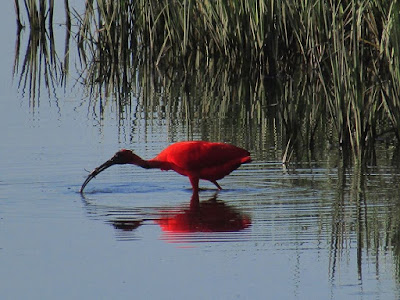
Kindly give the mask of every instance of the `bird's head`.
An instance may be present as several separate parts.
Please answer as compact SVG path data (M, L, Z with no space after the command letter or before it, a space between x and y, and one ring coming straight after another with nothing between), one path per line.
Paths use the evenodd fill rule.
M116 164L130 164L128 163L134 164L140 157L135 154L134 154L132 150L122 149L120 150L114 154L114 156L108 161L105 163L109 162L110 165L109 166Z
M96 176L100 173L113 165L120 164L134 164L141 159L140 157L133 153L133 151L125 149L122 149L115 153L113 157L98 167L93 170L88 176L82 185L81 190L80 188L80 193L82 193L87 184Z

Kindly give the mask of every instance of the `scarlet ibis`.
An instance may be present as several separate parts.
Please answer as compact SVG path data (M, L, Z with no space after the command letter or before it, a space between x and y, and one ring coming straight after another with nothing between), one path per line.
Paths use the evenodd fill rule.
M79 193L82 193L87 184L98 174L113 165L120 164L133 164L147 169L154 168L158 168L162 170L173 170L182 175L189 177L193 190L193 194L198 194L198 189L199 179L207 180L211 182L220 190L222 189L216 180L221 179L235 170L242 164L251 162L250 153L246 150L230 144L209 142L205 141L186 141L172 144L162 151L154 158L149 160L145 160L135 154L130 150L123 149L115 153L113 157L92 171L82 185Z

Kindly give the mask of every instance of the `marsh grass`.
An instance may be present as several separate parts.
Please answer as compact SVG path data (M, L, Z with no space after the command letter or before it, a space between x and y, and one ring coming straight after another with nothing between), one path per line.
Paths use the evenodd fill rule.
M149 85L173 98L172 81L176 79L185 91L194 89L190 85L195 81L205 95L200 106L207 114L216 112L223 116L251 117L261 127L271 123L281 126L283 140L281 147L285 163L291 156L299 160L312 159L317 145L323 143L321 136L325 134L325 143L343 150L343 156L353 162L361 161L365 164L376 164L375 144L382 140L398 146L400 136L400 23L399 19L400 7L398 2L366 0L350 1L281 1L259 0L255 1L137 0L126 1L88 0L83 12L74 14L79 29L75 34L82 67L82 77L95 100L99 95L116 98L122 112L132 96L144 93ZM54 1L24 0L30 28L43 28L47 17L52 22ZM173 107L182 107L184 114L197 105L188 97L184 105L169 103ZM237 90L231 83L250 79L251 85L239 85L242 89ZM210 78L210 83L202 82L198 83L198 78ZM228 96L236 93L238 103ZM21 24L19 10L17 10L17 24ZM65 0L65 9L69 11L68 1ZM143 105L147 105L149 100L143 100Z
M50 98L58 98L55 94L56 87L60 84L65 84L66 76L69 66L69 45L71 29L71 21L68 0L65 0L66 22L66 31L64 59L62 61L56 51L54 32L53 28L54 22L54 0L46 1L48 0L24 0L23 4L29 24L29 35L27 40L25 54L21 61L21 36L26 27L22 24L20 6L19 1L15 0L15 7L17 18L17 34L13 72L18 81L18 86L24 93L29 95L30 103L32 108L39 106L40 95L43 91L47 92Z
M45 27L46 19L48 19L48 27L52 28L53 24L54 6L54 0L23 0L23 4L25 8L28 21L31 30L43 30ZM17 24L22 27L20 12L20 6L18 0L14 0L14 2L17 18Z

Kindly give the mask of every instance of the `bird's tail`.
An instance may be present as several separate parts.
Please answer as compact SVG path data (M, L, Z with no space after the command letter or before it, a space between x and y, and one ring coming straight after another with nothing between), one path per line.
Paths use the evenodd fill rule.
M248 163L252 161L251 157L249 156L242 158L240 162L242 163L240 164Z

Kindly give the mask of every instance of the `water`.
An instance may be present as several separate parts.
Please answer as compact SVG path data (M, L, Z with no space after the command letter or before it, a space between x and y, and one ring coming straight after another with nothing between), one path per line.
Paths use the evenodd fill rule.
M260 150L258 140L249 143L254 162L241 168L219 182L224 189L218 193L210 182L201 182L200 208L191 207L191 191L188 179L170 171L146 170L131 166L117 166L109 169L91 181L82 196L78 191L89 170L104 162L119 148L131 148L147 159L154 156L171 142L189 138L199 139L205 135L181 119L171 122L156 118L145 121L134 114L121 121L113 104L106 106L102 119L94 113L81 86L76 85L65 90L56 88L57 98L42 88L40 100L33 103L28 91L21 90L12 74L15 38L11 3L1 11L3 22L9 24L2 26L0 120L1 124L0 141L0 292L3 299L108 299L112 298L185 299L399 299L399 223L398 186L400 174L396 168L385 166L370 168L365 177L336 165L333 157L284 169L277 158L275 149ZM245 127L235 133L221 135L221 140L241 143L239 135L252 129ZM217 124L219 120L208 120L206 124ZM199 118L194 123L205 123Z

